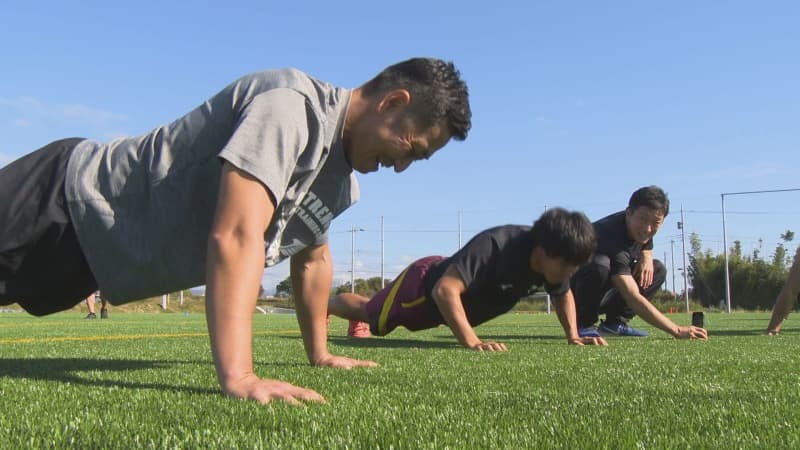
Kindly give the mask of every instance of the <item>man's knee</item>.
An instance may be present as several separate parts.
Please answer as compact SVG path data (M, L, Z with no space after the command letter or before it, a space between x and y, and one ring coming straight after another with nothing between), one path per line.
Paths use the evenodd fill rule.
M656 283L661 284L665 281L667 273L667 268L660 260L656 259L653 261L654 275L653 282Z
M575 277L576 282L581 285L601 287L601 286L605 285L608 280L610 272L610 260L608 256L604 255L594 255L590 260L581 267Z

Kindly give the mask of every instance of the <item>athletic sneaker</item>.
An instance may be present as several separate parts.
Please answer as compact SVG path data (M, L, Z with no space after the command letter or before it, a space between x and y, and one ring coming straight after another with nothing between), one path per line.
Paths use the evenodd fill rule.
M349 337L360 338L370 338L371 336L368 323L359 321L349 321L348 331L347 334Z
M607 321L600 321L599 331L604 334L620 336L641 337L649 336L647 332L633 328L622 322L611 322Z
M87 319L96 319L96 314L94 313L90 313L84 318Z
M579 328L578 331L579 337L583 338L588 337L594 338L595 337L602 337L595 326L588 326L590 327Z
M107 308L102 308L101 311L101 319L107 319L108 317L108 313Z

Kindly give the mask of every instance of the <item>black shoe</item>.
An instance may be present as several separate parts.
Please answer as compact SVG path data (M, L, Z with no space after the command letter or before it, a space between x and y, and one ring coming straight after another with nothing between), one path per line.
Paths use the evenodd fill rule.
M84 318L89 319L96 319L96 314L94 313L90 313Z
M108 313L107 308L102 308L101 311L101 319L107 319L108 317Z

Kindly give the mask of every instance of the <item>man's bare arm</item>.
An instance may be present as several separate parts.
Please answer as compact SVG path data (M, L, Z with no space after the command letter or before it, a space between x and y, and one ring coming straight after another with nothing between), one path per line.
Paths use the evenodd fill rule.
M206 314L211 342L211 348L219 382L224 392L234 397L252 399L264 403L277 399L297 404L300 400L324 401L323 397L313 391L275 380L261 379L254 373L252 349L252 319L264 264L264 232L274 212L274 202L265 187L251 176L225 162L223 169L214 221L208 240L208 251L206 265Z

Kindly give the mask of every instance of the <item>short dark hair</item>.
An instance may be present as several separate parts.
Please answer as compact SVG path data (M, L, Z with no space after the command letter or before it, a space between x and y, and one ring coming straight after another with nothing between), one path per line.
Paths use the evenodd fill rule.
M645 207L662 212L665 218L669 212L669 200L666 194L660 187L653 185L640 188L633 193L629 201L628 207L632 212L641 207Z
M581 265L587 261L596 249L596 240L594 228L589 220L583 213L576 211L568 211L562 208L557 207L549 209L534 222L531 232L535 246L541 246L549 257L562 258L573 265Z
M445 119L451 135L455 140L465 140L471 125L471 114L466 83L460 77L460 73L452 63L433 58L413 58L408 60L389 66L362 87L365 96L370 97L396 89L407 89L411 95L411 109L422 126L429 127Z

